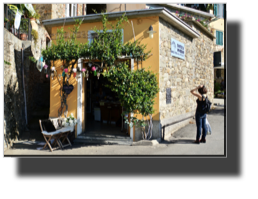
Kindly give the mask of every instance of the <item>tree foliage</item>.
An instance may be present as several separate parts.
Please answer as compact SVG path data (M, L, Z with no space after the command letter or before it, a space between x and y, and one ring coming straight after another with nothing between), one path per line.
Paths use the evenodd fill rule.
M122 105L126 110L127 113L133 112L138 113L144 116L147 116L154 113L154 109L153 107L155 98L159 90L158 85L157 77L153 72L142 69L131 71L126 63L119 63L116 67L112 67L109 71L104 72L104 76L108 78L110 83L107 85L112 91L116 92L119 99ZM136 124L138 121L136 117L130 122Z

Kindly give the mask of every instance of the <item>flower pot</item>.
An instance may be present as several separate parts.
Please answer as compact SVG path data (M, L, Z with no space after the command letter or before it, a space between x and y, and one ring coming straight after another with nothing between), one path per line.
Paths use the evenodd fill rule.
M20 33L20 38L21 40L25 40L26 42L28 35L26 33L22 33L21 35Z
M121 55L117 55L117 58L120 59L122 59L126 57L122 55Z

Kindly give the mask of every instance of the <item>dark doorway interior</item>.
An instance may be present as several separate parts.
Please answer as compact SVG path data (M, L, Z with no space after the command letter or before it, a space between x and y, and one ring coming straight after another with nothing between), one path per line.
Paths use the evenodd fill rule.
M86 11L87 15L91 14L95 14L96 13L92 10L96 10L97 13L105 12L107 8L106 4L87 4Z
M108 84L108 79L100 75L99 80L96 74L94 76L94 72L90 72L89 75L88 82L86 79L85 90L86 90L85 95L86 100L85 109L86 116L85 121L85 133L88 134L99 134L99 135L103 134L108 135L106 134L113 135L126 135L127 131L126 127L123 123L121 114L123 110L120 102L115 92L113 92L105 86Z

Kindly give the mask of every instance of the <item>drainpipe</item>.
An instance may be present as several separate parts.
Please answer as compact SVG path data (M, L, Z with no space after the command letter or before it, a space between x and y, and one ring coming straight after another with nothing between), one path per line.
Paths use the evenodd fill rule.
M22 84L24 95L25 109L25 113L26 127L28 123L27 120L27 113L26 98L25 86L24 77L24 65L23 67L24 57L23 48L21 48L21 54L22 54L21 58L21 62L22 76Z

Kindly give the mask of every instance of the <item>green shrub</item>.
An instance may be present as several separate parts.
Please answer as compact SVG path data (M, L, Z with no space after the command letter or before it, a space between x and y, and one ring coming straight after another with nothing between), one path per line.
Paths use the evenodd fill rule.
M31 34L33 37L33 39L36 45L38 38L38 32L36 30L32 29Z
M110 83L106 86L110 88L112 91L116 92L119 99L123 107L128 111L125 112L129 113L132 112L140 114L146 116L153 114L154 110L153 106L155 101L154 100L156 96L159 91L157 78L155 74L151 71L147 71L144 69L140 69L132 72L126 63L119 63L116 67L112 67L108 72L104 72L103 75L108 78ZM135 125L138 121L136 117L134 117L130 125L131 127L133 122Z
M221 89L221 87L219 83L215 82L214 85L214 93L215 93Z

